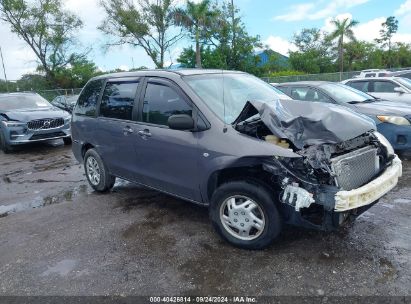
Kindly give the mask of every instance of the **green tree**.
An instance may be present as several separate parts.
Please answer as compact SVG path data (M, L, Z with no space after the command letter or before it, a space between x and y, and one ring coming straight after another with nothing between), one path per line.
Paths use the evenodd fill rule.
M11 27L12 32L16 33L19 37L25 41L35 54L39 62L41 71L44 71L49 81L55 82L55 71L68 65L73 59L84 57L87 53L77 54L73 51L78 49L76 42L75 35L82 26L82 22L76 15L64 10L61 0L0 0L0 19Z
M212 31L212 37L209 44L214 47L224 61L225 63L225 68L235 70L250 71L255 68L255 49L263 47L259 36L253 36L249 35L243 22L240 16L240 10L234 5L232 0L227 1L223 1L221 6L215 5L214 8L218 12L217 16L218 20L214 23L214 27Z
M101 73L98 69L96 65L92 62L84 58L76 58L71 61L69 66L59 69L56 73L56 77L58 84L60 88L81 88L86 84L89 79Z
M176 25L181 26L190 34L191 38L195 43L196 53L196 68L202 68L201 51L202 44L210 38L209 32L211 31L213 22L216 20L216 11L212 11L210 8L210 0L203 0L199 3L195 3L191 1L187 1L186 9L177 8L174 13L174 17Z
M99 27L102 32L113 39L107 43L107 47L119 45L130 45L136 47L142 47L155 64L157 68L164 68L165 56L172 46L183 37L181 30L176 33L173 26L174 22L174 13L176 0L140 0L136 1L130 0L102 0L101 4L107 15L104 21Z
M215 50L213 50L210 46L206 47L202 46L201 49L201 66L204 68L222 69L226 68L225 63L220 53ZM176 60L186 68L196 68L196 52L192 46L188 48L184 48L179 57L179 58Z
M355 41L356 40L353 32L353 27L354 27L360 22L353 20L348 19L350 18L345 18L345 19L341 21L342 20L335 19L330 22L335 26L334 32L333 30L330 35L330 39L333 40L337 39L337 42L338 54L340 65L340 72L343 72L344 68L344 37L346 37L353 41Z
M383 48L388 47L388 57L389 67L393 66L392 65L392 56L391 52L392 46L392 38L394 34L398 31L398 20L393 16L389 16L386 20L382 25L382 29L380 31L380 38L376 39L377 44L378 42Z
M327 39L326 34L317 28L313 28L309 29L305 28L298 33L294 35L292 42L296 45L298 50L290 53L289 58L290 64L293 69L299 71L312 74L316 73L335 72L335 66L333 62L332 45L329 39Z

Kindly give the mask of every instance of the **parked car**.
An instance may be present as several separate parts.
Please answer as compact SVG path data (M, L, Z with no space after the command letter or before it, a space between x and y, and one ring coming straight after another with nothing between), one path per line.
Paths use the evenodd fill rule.
M63 139L65 144L71 144L70 114L53 106L46 100L38 94L30 93L12 93L10 94L0 94L0 148L6 153L10 152L17 145L55 139Z
M399 71L390 73L390 76L395 77L400 77L404 78L411 79L411 70L401 70L403 71Z
M378 131L386 137L394 148L399 151L411 150L411 106L406 104L391 102L378 99L372 96L348 86L338 83L315 81L317 82L299 82L282 84L276 87L286 94L297 100L313 101L341 105L347 107L357 112L365 115L373 119L377 126Z
M326 104L279 99L285 95L261 80L245 73L215 70L192 70L160 71L156 70L103 75L90 80L82 91L72 117L73 154L84 165L86 176L92 188L99 192L106 192L114 186L116 176L204 206L208 206L211 220L218 233L233 245L250 249L260 249L269 245L279 234L284 223L326 230L335 229L349 218L357 216L377 202L379 198L392 189L401 175L401 162L384 136L375 131L375 125L372 120L343 107Z
M375 69L368 69L370 70L365 70L361 71L359 75L354 76L354 78L362 78L379 77L384 77L390 75L390 72L385 70Z
M362 79L354 79L346 80L342 82L347 85L356 89L385 100L406 103L411 105L411 80L406 78L394 77L382 77L384 78Z
M79 95L62 95L54 98L51 102L51 104L57 107L70 113L72 113L72 111L77 101Z

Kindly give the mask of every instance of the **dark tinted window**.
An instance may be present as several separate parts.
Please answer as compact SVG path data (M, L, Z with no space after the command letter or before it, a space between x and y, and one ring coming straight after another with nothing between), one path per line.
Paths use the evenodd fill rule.
M368 86L369 82L365 81L361 81L357 82L350 82L346 84L352 87L363 92L368 92Z
M104 80L96 80L89 82L80 95L78 101L77 105L75 109L75 114L80 114L90 116L94 116L96 113L96 107L99 96L101 92Z
M132 114L133 106L138 86L138 81L132 82L108 82L104 91L101 103L100 110L100 116L128 120L132 120Z
M375 81L374 84L374 88L373 92L380 93L395 93L394 88L399 86L389 81Z
M376 73L367 73L369 74L365 74L365 77L376 77Z
M144 102L142 117L143 122L161 125L167 125L168 119L170 116L178 114L186 114L192 116L192 109L180 95L173 89L165 85L160 84L148 83L145 95Z

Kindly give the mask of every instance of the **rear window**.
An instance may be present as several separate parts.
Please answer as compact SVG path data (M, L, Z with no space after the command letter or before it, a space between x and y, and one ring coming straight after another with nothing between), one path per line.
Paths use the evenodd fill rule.
M74 112L76 114L90 116L96 116L96 108L98 100L102 90L104 79L99 79L95 80L89 82L83 90L80 95Z
M5 111L17 110L26 109L32 109L52 107L51 106L48 101L39 95L35 94L30 95L4 95L0 96L0 110Z

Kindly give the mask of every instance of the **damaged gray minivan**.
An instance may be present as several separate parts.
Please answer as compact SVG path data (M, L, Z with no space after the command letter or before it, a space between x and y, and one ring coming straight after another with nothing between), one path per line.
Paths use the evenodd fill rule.
M72 124L73 151L76 158L83 163L88 181L96 191L105 192L112 188L117 177L146 186L195 203L208 206L211 220L218 233L233 245L250 249L260 249L269 245L279 234L284 223L325 230L333 230L348 220L354 218L375 204L382 196L395 187L402 172L401 162L386 139L376 131L373 121L346 108L327 104L294 101L264 82L246 73L215 70L190 70L162 71L156 70L104 75L91 79L81 93L73 113Z

